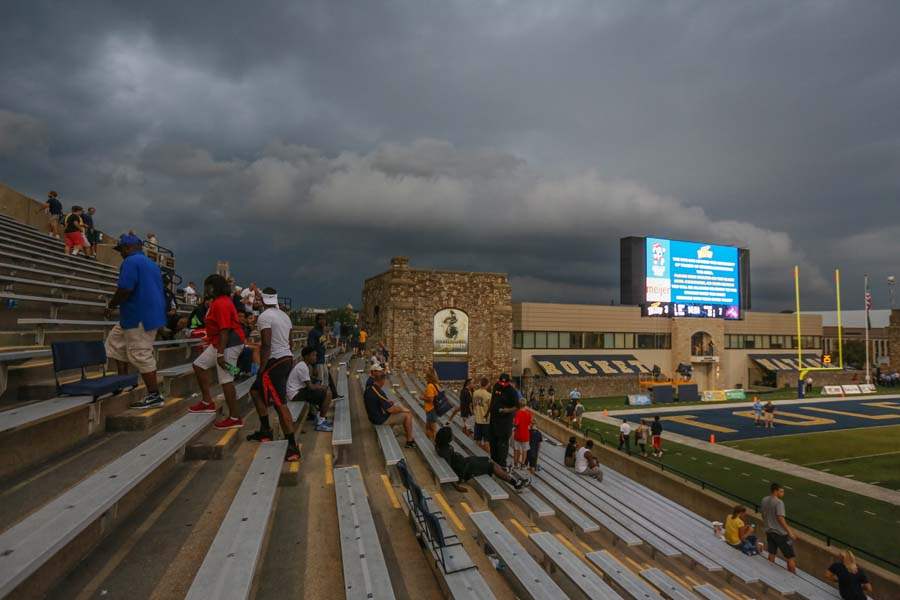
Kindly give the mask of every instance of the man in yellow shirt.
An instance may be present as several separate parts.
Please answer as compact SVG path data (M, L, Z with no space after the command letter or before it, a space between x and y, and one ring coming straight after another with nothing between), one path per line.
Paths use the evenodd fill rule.
M359 355L363 355L365 350L367 338L367 332L361 328L359 332L358 339L358 351Z
M474 427L474 439L482 449L489 452L490 422L489 410L492 396L490 388L490 382L488 378L482 377L480 381L480 387L473 392L473 410L475 422Z

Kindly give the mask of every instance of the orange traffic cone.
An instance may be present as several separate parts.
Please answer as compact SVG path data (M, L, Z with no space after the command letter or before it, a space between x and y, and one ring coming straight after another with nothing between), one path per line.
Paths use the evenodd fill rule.
M714 444L716 443L715 438L715 434L710 434L709 441L710 444Z

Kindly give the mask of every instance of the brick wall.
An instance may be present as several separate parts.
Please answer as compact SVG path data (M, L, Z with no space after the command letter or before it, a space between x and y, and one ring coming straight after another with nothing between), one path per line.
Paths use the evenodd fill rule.
M470 377L487 376L492 379L502 372L509 372L512 365L512 322L511 291L507 274L426 270L411 268L407 257L394 257L390 270L365 281L362 293L362 310L360 318L373 343L384 340L392 356L392 366L421 374L433 364L433 322L435 313L448 307L467 313L469 320L468 356L437 356L440 361L468 361Z

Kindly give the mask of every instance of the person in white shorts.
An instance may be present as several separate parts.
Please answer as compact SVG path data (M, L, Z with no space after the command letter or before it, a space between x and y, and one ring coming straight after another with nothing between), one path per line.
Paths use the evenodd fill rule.
M208 371L215 367L217 372L218 381L221 386L229 412L229 416L216 422L213 427L220 430L229 429L238 429L244 426L238 411L234 375L237 370L236 363L244 347L245 335L232 300L230 286L224 277L217 274L208 276L204 284L206 297L213 298L205 318L205 324L208 345L193 363L194 371L201 389L202 399L188 409L193 413L215 413L217 408L211 397L210 381Z

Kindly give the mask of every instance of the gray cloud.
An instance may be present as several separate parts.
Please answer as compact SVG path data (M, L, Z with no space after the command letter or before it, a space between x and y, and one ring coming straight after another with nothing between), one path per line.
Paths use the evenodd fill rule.
M755 306L780 309L790 306L790 267L800 263L810 305L828 306L830 269L840 265L846 281L872 273L876 304L887 302L881 281L900 268L893 229L900 218L900 125L895 110L900 101L900 5L894 2L846 3L796 2L536 2L284 3L196 2L172 8L163 3L14 3L0 24L0 179L40 198L50 186L61 189L65 201L96 205L109 227L149 229L170 238L186 271L195 277L226 255L249 277L268 279L310 304L357 300L361 278L385 267L391 253L409 253L420 266L508 270L521 297L603 302L617 284L618 236L653 234L744 244L751 247Z

